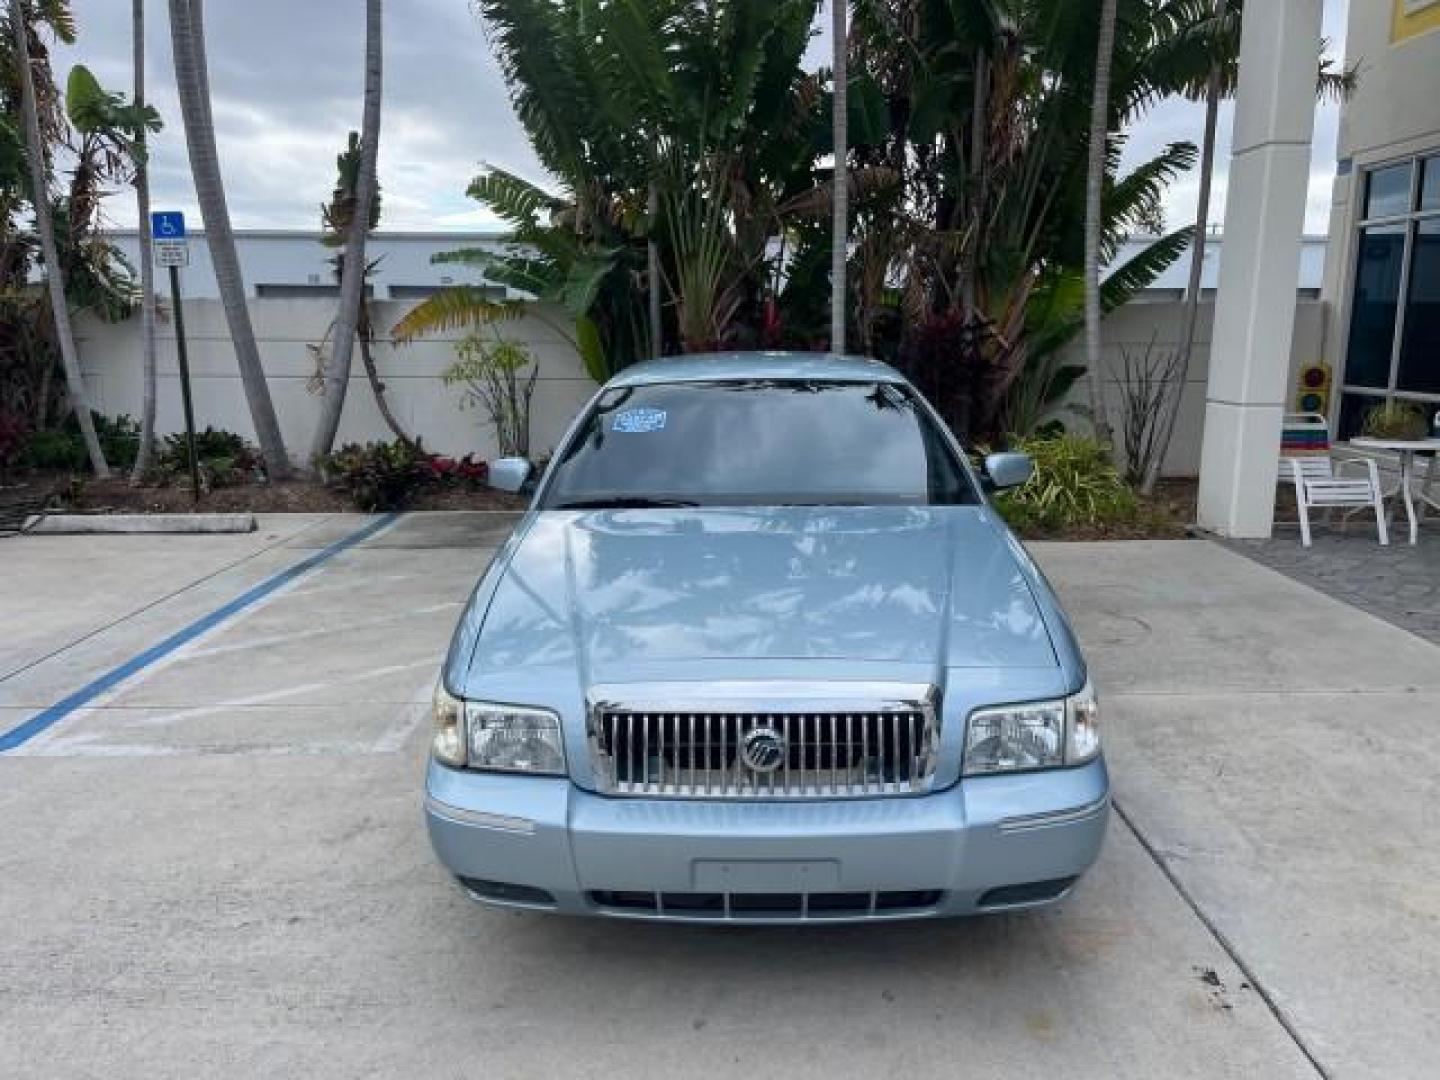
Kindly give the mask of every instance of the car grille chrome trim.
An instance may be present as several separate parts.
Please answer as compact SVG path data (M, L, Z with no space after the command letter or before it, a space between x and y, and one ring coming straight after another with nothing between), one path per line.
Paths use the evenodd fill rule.
M933 687L907 684L837 683L810 686L741 683L698 686L692 699L678 683L596 688L588 708L587 735L596 787L602 793L628 797L811 800L923 794L931 789L939 750L939 712Z

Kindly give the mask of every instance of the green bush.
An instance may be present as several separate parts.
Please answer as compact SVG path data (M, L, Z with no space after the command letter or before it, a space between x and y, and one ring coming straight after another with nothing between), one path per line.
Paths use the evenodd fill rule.
M206 490L243 484L254 475L263 471L263 461L257 449L237 433L208 426L194 436L202 489ZM181 432L166 436L158 445L151 480L160 484L187 482L189 468L187 437Z
M234 432L209 426L195 434L197 457L202 460L225 458L230 459L239 466L257 467L261 460L257 450L240 435ZM181 432L164 437L158 449L157 460L169 466L177 467L182 470L188 467L188 449L186 434Z
M1024 485L995 494L994 503L1011 527L1029 531L1050 531L1076 526L1106 526L1135 520L1139 509L1138 500L1116 470L1108 447L1089 436L1061 434L1020 439L1012 449L1028 454L1034 463L1034 474Z
M127 470L133 466L137 457L140 437L140 423L124 413L112 419L97 412L91 412L98 440L107 463L112 469ZM64 428L79 438L79 425L78 420L72 412Z
M367 512L395 510L406 506L421 488L433 479L428 455L417 445L396 441L345 445L318 463L326 483L345 491L357 509Z
M22 466L37 469L65 471L80 471L88 468L88 455L82 439L79 435L56 429L48 429L31 433L17 457L17 463Z
M83 471L89 469L89 459L76 414L70 413L60 427L32 433L17 458L17 464L37 469ZM133 466L138 452L140 429L139 423L126 415L109 418L97 412L91 412L97 436L108 465L115 470L124 470Z

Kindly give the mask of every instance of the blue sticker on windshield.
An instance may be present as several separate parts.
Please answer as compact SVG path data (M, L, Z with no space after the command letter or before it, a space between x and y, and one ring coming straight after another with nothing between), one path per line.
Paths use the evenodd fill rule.
M617 411L612 422L612 433L649 433L663 430L666 424L667 414L665 410L650 408L633 408Z

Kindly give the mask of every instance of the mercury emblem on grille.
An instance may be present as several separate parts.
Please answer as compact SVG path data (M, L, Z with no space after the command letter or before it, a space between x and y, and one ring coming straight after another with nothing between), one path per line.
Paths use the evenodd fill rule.
M746 732L742 739L740 749L740 759L753 772L763 774L774 772L784 761L787 749L786 738L782 733L771 727L757 727Z

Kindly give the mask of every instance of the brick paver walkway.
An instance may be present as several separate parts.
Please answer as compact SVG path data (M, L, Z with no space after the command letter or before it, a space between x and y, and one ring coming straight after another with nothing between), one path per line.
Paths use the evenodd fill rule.
M1440 645L1440 519L1433 518L1422 525L1417 546L1406 543L1403 522L1396 522L1390 547L1379 547L1372 527L1367 531L1358 520L1341 532L1322 527L1316 529L1312 548L1302 547L1297 529L1280 525L1270 541L1225 541L1226 546L1297 580Z

